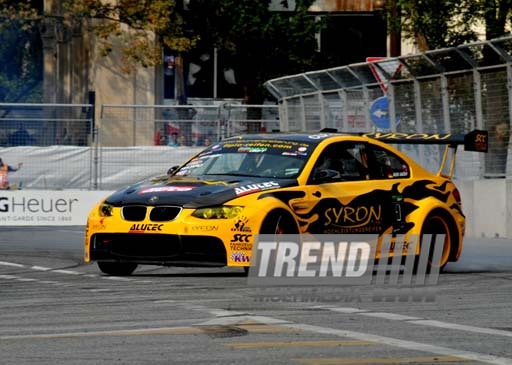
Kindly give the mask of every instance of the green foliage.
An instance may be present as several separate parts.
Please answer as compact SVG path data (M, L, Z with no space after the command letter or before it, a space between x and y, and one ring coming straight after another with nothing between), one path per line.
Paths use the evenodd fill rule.
M388 2L387 12L391 30L401 30L404 37L414 42L418 47L422 51L453 46L470 41L476 40L477 35L475 32L474 25L477 18L476 13L477 1L473 0L397 0ZM392 4L396 4L396 12L393 11Z
M65 0L63 16L68 24L79 22L84 23L98 37L100 54L107 55L117 46L123 55L122 71L126 73L132 72L138 64L145 67L154 66L161 62L161 45L165 44L179 52L186 52L193 49L198 37L185 35L183 31L183 19L174 0L149 0L145 1L133 0L119 0L115 2L107 2L100 0Z
M238 0L196 0L191 2L189 15L187 19L189 27L197 32L200 36L201 40L200 44L212 44L229 58L238 80L245 87L247 103L262 103L264 92L262 86L263 82L271 78L311 70L315 68L317 56L317 44L316 35L324 25L324 21L318 20L307 12L314 0L297 0L295 9L278 12L269 10L270 1Z
M238 83L243 85L249 102L261 102L264 90L261 86L265 80L272 78L314 69L319 65L316 34L325 26L325 21L307 13L314 0L295 0L295 9L285 9L293 2L281 1L285 11L273 11L269 10L270 0L189 0L187 8L183 8L183 0L121 0L113 1L91 0L64 0L57 14L42 14L42 0L0 0L0 31L4 41L0 48L2 59L9 59L8 65L2 64L0 97L4 97L19 85L29 85L27 75L31 72L35 75L32 79L40 79L41 70L30 64L31 60L42 61L33 52L38 26L42 20L50 20L69 27L79 25L93 32L99 41L100 54L107 55L117 46L124 58L122 71L131 73L137 65L148 67L162 63L162 46L166 46L174 52L185 57L196 49L213 45L234 70ZM485 25L487 38L503 35L510 19L511 0L388 0L387 13L391 30L400 29L406 38L413 40L423 50L447 47L477 39L473 25L477 22ZM393 12L392 4L396 4L397 13Z
M42 47L39 32L36 26L40 18L36 8L32 8L30 3L22 3L0 0L0 39L3 39L0 43L0 102L40 102L42 98ZM17 18L20 13L22 18ZM20 5L19 9L14 5Z
M496 38L505 35L507 32L507 26L510 27L510 23L512 6L512 0L480 0L476 1L475 12L478 17L483 20L486 30L486 38L489 39Z
M100 53L105 55L111 52L115 46L119 46L124 57L123 72L131 72L136 65L153 66L161 62L161 46L165 45L175 53L184 57L198 47L214 46L230 61L239 83L243 85L249 99L262 101L264 89L260 85L267 79L314 68L317 44L315 36L322 26L323 22L316 19L307 12L314 0L296 0L296 8L281 12L269 11L270 1L238 0L191 0L187 8L183 8L180 2L172 0L120 0L116 2L106 2L99 0L66 0L64 16L67 22L88 20L87 24L100 40Z

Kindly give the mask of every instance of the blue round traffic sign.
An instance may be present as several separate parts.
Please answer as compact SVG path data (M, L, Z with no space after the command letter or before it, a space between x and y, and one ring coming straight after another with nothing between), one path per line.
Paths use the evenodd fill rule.
M390 130L389 105L389 100L387 96L383 96L378 98L373 101L370 107L370 117L372 121L378 129L385 130ZM396 124L399 124L399 119L396 117Z

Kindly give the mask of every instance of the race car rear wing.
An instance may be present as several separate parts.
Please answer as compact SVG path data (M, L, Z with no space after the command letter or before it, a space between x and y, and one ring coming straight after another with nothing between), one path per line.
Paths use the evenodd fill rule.
M438 134L416 133L409 134L405 133L387 132L378 132L362 134L362 135L382 141L391 144L414 144L447 145L443 155L441 163L438 171L438 175L442 175L451 178L454 172L457 147L459 145L464 145L464 151L482 152L486 153L488 150L488 132L484 130L474 130L464 135L456 134ZM443 173L446 166L450 149L452 152L449 173Z
M436 134L424 133L411 133L383 132L363 133L361 135L382 141L391 144L429 144L448 145L451 147L455 147L459 145L464 145L464 151L487 152L488 150L488 132L484 130L474 130L466 134L454 134L448 133L444 134L434 133Z

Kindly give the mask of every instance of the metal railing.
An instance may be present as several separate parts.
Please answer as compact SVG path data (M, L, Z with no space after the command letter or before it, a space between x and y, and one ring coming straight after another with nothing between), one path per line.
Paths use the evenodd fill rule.
M281 129L285 131L316 131L327 127L349 132L365 132L373 130L436 133L444 132L465 133L476 128L489 130L489 152L485 157L463 156L462 163L457 170L460 177L512 177L512 168L510 160L510 123L512 119L512 36L498 39L475 43L413 55L391 58L287 76L267 81L265 86L281 102ZM424 162L427 153L423 152L417 157Z
M94 107L90 104L12 104L0 103L0 158L7 164L15 167L19 163L23 163L22 168L15 172L9 173L9 179L13 187L45 189L61 189L70 188L93 189L93 180L94 149L92 145L94 128Z
M79 105L63 104L0 104L0 156L7 165L15 166L22 161L23 167L18 171L10 173L9 177L13 187L31 189L97 189L112 190L141 179L166 172L169 167L182 163L208 145L231 135L279 129L278 105L244 105L221 103L216 105L102 105L99 111L100 119L94 121L94 106L90 104Z

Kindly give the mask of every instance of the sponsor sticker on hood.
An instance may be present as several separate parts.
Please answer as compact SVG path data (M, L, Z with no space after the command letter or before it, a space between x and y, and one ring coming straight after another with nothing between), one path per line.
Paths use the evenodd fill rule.
M180 192L189 191L195 188L195 186L164 186L162 187L155 187L145 188L139 191L138 194L156 193L163 192Z
M267 182L249 184L238 187L235 188L235 193L238 197L239 196L256 192L261 191L278 188L280 187L279 183L278 183L274 181L269 181Z

